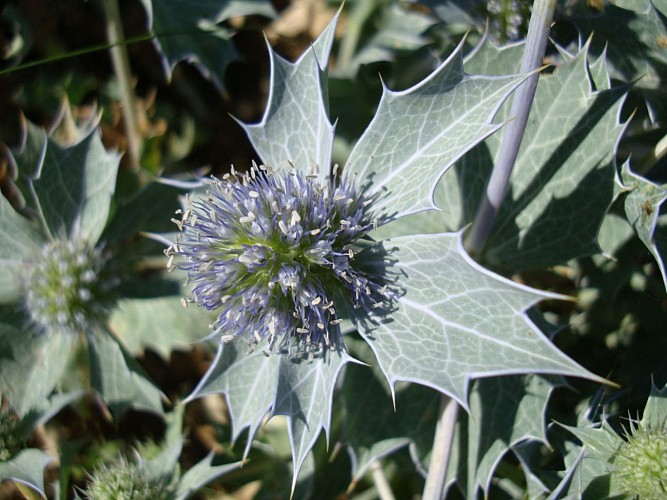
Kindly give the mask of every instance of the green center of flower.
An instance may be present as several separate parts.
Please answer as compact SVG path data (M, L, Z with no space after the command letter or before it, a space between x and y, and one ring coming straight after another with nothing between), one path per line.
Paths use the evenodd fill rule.
M44 246L41 254L34 259L26 277L26 307L33 321L47 331L55 327L73 331L81 331L92 321L103 319L107 314L115 301L113 290L117 283L116 279L111 277L105 267L107 260L100 248L96 248L83 241L64 241L56 240Z

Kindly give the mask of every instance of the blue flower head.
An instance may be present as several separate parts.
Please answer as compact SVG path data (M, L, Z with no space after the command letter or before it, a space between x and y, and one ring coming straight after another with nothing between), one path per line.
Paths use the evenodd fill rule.
M314 177L295 170L275 172L264 166L253 166L248 174L227 173L222 179L211 179L205 197L189 199L180 219L174 219L181 232L175 244L166 250L171 264L185 271L193 288L193 296L189 301L219 313L211 328L226 343L242 337L252 346L267 338L270 351L292 350L296 344L298 352L313 352L323 347L339 348L341 340L341 311L357 315L386 307L389 293L381 278L383 260L367 236L376 223L371 210L372 199L366 198L353 179L334 175L331 182L322 184Z

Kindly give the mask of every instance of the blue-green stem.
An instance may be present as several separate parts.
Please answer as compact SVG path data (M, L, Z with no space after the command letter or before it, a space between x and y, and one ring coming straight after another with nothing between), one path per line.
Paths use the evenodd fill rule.
M441 500L444 496L446 484L448 466L450 458L458 412L458 403L453 399L442 395L441 401L440 416L437 422L428 473L422 497L423 500Z
M498 155L486 191L479 208L466 244L467 249L474 253L481 253L492 230L502 202L507 191L509 181L519 150L534 97L539 75L536 73L530 77L515 91L510 112L510 120L504 129ZM521 72L526 73L536 70L542 66L550 29L557 0L534 0L521 68Z
M127 157L130 168L134 170L139 169L142 142L139 130L134 92L127 48L123 43L124 37L120 12L117 0L101 0L105 12L107 37L111 46L110 50L114 72L119 83L123 122L127 141Z
M486 194L481 203L466 244L467 249L476 253L481 252L490 234L507 189L512 170L521 144L537 85L539 75L536 73L530 77L515 91L510 114L510 123L505 127L497 160L487 187ZM436 429L429 468L423 495L423 500L441 500L444 496L448 467L454 436L459 404L454 400L443 395L441 402L441 410ZM520 72L527 73L534 71L542 66L550 29L557 0L534 0L533 7Z

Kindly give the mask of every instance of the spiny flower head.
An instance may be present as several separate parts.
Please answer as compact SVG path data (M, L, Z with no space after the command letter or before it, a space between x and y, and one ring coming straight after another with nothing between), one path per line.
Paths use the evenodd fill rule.
M41 252L30 261L25 277L26 297L26 308L35 324L46 330L55 326L71 331L79 331L85 328L90 322L104 318L115 301L113 289L119 281L111 276L106 267L108 258L100 247L94 247L83 241L55 240L42 247Z
M362 192L351 179L334 176L332 183L320 184L314 177L295 171L276 173L265 167L253 167L249 174L227 174L220 180L212 179L205 197L189 200L180 220L174 219L182 233L175 244L166 250L172 266L174 257L179 257L176 266L186 271L193 288L193 302L208 309L220 311L212 329L225 343L241 337L253 345L267 338L272 351L291 346L294 339L302 347L338 347L340 340L339 307L358 312L382 308L386 305L387 287L380 283L381 260L366 236L374 226L370 199L365 199Z
M168 498L168 494L162 482L151 479L143 469L121 456L117 462L111 465L102 465L94 472L85 492L86 498L93 500L123 499L134 500L159 500Z
M637 496L641 499L662 499L667 497L667 429L650 427L640 424L631 432L627 433L626 440L618 449L613 458L614 468L613 474L618 478L621 488L633 497Z

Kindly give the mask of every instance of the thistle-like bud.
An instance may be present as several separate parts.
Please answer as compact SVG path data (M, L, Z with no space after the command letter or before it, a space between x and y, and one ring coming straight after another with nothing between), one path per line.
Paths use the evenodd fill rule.
M667 429L647 427L639 423L631 432L626 434L626 440L617 450L612 460L614 465L612 475L618 479L619 485L624 491L632 497L644 500L663 499L667 497Z
M125 499L138 500L160 500L168 498L168 493L161 482L150 479L144 470L121 455L119 460L111 465L101 465L91 476L90 481L85 491L85 497L91 500Z
M192 302L207 309L220 311L212 329L225 343L240 337L253 345L267 338L272 352L292 345L293 339L302 347L338 347L340 342L339 309L361 314L385 307L389 295L381 277L383 260L366 237L375 224L370 209L371 202L350 179L336 177L331 184L322 185L313 177L294 171L275 173L262 166L240 176L227 174L222 180L212 179L206 196L189 201L179 219L174 219L181 232L175 244L166 250L170 263L186 271L193 288Z
M117 278L111 276L106 267L108 259L100 247L93 247L84 241L68 241L56 240L43 247L40 255L35 256L29 265L25 278L25 306L35 324L46 330L57 327L70 331L81 331L92 321L103 320L115 302L115 296L113 289L118 283Z

